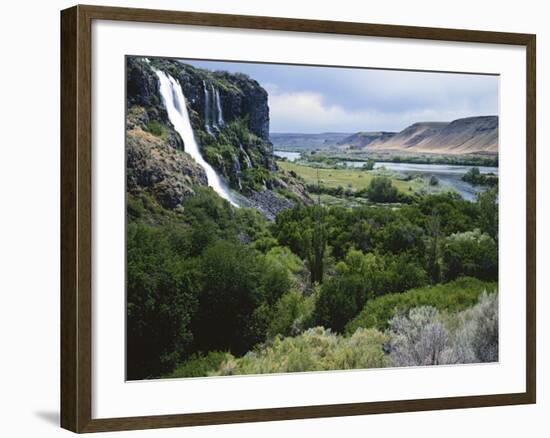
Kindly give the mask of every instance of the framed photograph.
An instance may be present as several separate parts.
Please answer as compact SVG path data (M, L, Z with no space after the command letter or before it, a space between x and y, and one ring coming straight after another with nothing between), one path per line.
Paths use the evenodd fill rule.
M535 301L535 35L496 32L87 6L76 6L61 12L61 426L76 433L536 403Z

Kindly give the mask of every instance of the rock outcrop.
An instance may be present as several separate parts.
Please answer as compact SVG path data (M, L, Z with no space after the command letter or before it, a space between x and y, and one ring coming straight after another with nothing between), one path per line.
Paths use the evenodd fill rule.
M166 208L175 208L184 198L193 194L193 185L207 185L206 173L185 151L185 144L171 124L160 94L158 77L154 70L159 70L171 76L181 85L194 135L202 156L225 180L231 188L250 201L243 203L259 209L270 218L282 209L291 207L296 202L311 202L303 185L298 179L280 172L273 156L273 147L269 139L269 112L267 92L254 80L243 74L204 70L174 60L127 57L127 159L128 191L149 190Z
M269 186L270 172L277 170L273 154L273 147L269 140L269 112L267 92L256 81L245 75L200 69L176 60L157 60L151 61L143 67L152 71L153 68L163 71L176 79L181 86L186 100L192 126L203 156L225 179L233 189L241 192L246 195L265 186Z
M247 206L255 208L262 212L268 220L274 220L277 214L281 211L293 207L296 203L268 189L254 192L246 199Z
M187 197L194 194L193 187L198 185L207 186L207 176L203 169L186 153L182 149L173 146L171 139L178 145L181 141L175 132L167 130L158 135L147 131L147 114L144 108L134 106L127 117L126 144L127 189L129 193L138 194L142 191L150 192L165 208L175 208Z

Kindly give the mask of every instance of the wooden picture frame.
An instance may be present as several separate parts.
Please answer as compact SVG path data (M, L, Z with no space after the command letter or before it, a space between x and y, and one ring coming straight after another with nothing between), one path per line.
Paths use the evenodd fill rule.
M529 34L510 33L297 19L105 7L80 5L61 11L61 427L76 432L91 432L298 419L477 407L536 403L536 260L535 237L536 203L536 158L535 153L536 123L536 80L535 76L536 36ZM526 250L526 391L520 393L326 405L119 418L92 419L92 218L92 158L91 154L92 128L92 97L91 82L92 60L92 24L93 20L105 20L207 26L395 38L516 45L526 47L526 120L527 170L526 217L527 223Z

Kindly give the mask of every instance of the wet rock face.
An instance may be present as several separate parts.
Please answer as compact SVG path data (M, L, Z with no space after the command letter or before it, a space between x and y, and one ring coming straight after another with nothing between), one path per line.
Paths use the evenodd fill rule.
M126 85L128 106L137 105L145 107L153 106L158 104L159 88L158 80L150 69L145 65L143 61L136 58L127 58L127 80Z
M158 77L154 70L161 70L179 82L186 100L189 117L201 154L231 188L242 195L243 205L256 208L272 220L280 210L292 207L296 202L311 203L305 187L296 177L279 170L273 156L273 147L269 139L269 118L268 95L258 82L243 74L199 69L174 60L127 58L127 181L128 191L137 193L143 191L150 193L166 208L175 208L187 197L194 194L194 186L208 184L204 169L185 152L185 145L170 121L160 94Z
M256 81L251 79L244 75L231 75L222 73L225 80L235 85L241 92L241 94L231 89L222 91L220 95L222 99L222 107L229 118L236 118L246 116L249 118L249 129L257 136L269 142L269 118L268 95L266 91Z
M269 172L274 172L278 170L273 157L273 147L269 139L269 118L268 95L258 82L244 74L205 70L174 60L156 60L151 61L147 66L150 70L159 69L176 79L181 86L187 103L189 116L195 135L203 156L228 183L232 189L248 194L253 190L259 190L263 179L269 179Z
M149 120L156 120L166 124L170 124L167 113L164 106L161 101L158 80L152 69L143 59L128 57L126 67L126 85L127 107L128 109L134 106L139 106L145 108Z
M248 129L258 137L269 143L269 118L268 95L258 82L243 74L234 74L226 72L208 72L171 60L168 68L177 73L176 77L182 86L183 91L191 108L200 116L200 120L194 120L199 126L193 127L206 130L206 121L207 107L210 106L211 111L214 104L212 96L215 91L219 93L221 109L226 123L241 118L248 118Z

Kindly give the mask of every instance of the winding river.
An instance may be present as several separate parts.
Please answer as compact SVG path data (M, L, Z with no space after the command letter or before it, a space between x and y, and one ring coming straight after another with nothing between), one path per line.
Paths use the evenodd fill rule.
M461 180L461 177L473 167L478 167L481 173L494 173L498 175L498 167L459 165L437 164L423 164L396 162L384 162L376 162L374 168L378 169L382 168L405 175L428 177L434 176L438 179L441 186L452 188L458 192L464 199L472 201L476 199L476 194L486 189L482 186L475 186L467 182ZM300 152L274 151L274 155L278 157L285 158L289 161L297 161L300 157ZM361 161L342 161L338 164L344 164L351 168L360 168L367 162Z

